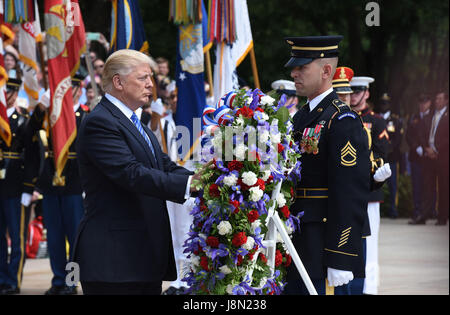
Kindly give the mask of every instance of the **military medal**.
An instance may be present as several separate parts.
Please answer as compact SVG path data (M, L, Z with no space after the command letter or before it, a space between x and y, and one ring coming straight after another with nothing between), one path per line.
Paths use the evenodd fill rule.
M305 128L302 139L300 143L300 149L302 153L314 154L314 155L318 154L319 151L318 146L320 135L323 126L324 125L320 124L315 126L315 128Z

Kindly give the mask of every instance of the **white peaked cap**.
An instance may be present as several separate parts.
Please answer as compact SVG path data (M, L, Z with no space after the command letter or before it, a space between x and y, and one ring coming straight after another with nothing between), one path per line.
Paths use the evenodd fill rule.
M374 78L365 76L360 76L358 77L353 77L351 81L350 80L350 85L353 87L360 86L368 88L370 83L372 83L376 80Z
M273 82L272 81L271 88L274 90L296 90L295 85L296 84L292 81L286 80L277 80Z

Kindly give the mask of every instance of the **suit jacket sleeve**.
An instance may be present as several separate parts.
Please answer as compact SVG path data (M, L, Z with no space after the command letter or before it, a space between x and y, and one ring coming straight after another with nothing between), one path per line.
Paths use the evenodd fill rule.
M328 216L326 224L325 255L325 266L341 270L353 270L353 268L361 258L362 252L362 236L370 187L370 165L367 135L360 120L350 116L340 119L338 114L338 119L334 119L329 129L328 164L328 181L329 185L328 204Z
M163 157L165 171L147 167L141 162L137 160L124 137L117 127L117 122L113 122L97 115L86 118L78 142L78 155L81 160L80 163L86 158L108 178L123 189L161 199L183 203L184 199L185 191L189 175L179 169L175 166L167 162L167 158Z

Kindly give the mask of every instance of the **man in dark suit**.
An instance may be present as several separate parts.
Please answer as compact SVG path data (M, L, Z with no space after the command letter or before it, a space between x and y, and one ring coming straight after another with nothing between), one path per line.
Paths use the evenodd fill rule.
M161 294L162 280L175 280L177 275L174 261L169 218L166 207L166 200L183 203L192 191L191 182L200 176L174 164L167 155L163 153L155 137L149 129L141 124L134 111L150 101L152 90L150 60L145 54L132 50L121 50L112 54L105 63L102 83L106 95L80 126L77 149L80 173L85 194L85 213L79 227L74 253L74 261L79 264L81 285L85 294Z
M338 62L338 44L343 36L313 36L309 37L290 37L285 39L291 46L291 58L285 66L291 68L291 75L295 83L297 94L308 98L308 103L299 110L294 117L294 136L302 148L302 179L297 185L297 199L290 211L295 215L303 210L299 233L295 234L293 242L318 293L323 294L340 289L355 277L364 277L364 262L362 248L362 239L369 192L370 168L368 142L360 116L338 98L332 87L332 79ZM303 294L308 293L295 267L289 267L285 294ZM311 132L314 144L312 149L301 144L306 142L305 136Z

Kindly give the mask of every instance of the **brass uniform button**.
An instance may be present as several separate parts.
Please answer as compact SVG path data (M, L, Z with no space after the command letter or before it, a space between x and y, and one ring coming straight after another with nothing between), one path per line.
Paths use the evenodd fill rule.
M323 218L323 221L324 223L327 222L327 218Z

